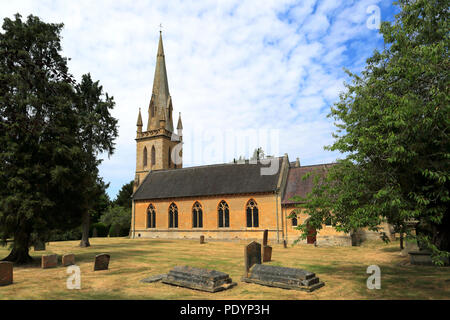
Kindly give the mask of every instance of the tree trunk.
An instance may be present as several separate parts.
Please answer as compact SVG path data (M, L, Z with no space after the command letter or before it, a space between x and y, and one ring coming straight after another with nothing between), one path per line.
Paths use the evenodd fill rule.
M89 231L90 219L90 215L88 210L86 210L83 215L82 220L82 238L80 242L80 247L88 247L90 246L89 239Z
M29 254L29 235L23 232L19 232L14 235L14 240L13 247L9 255L1 261L7 261L12 262L16 264L27 264L33 261L33 258Z
M403 232L400 232L400 249L403 250L404 248L404 237Z

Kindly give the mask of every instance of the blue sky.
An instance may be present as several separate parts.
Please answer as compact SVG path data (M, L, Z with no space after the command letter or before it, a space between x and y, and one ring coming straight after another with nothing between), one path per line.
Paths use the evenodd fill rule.
M360 72L375 49L382 50L383 39L376 29L368 28L367 21L371 16L370 6L376 5L380 10L382 20L392 21L398 10L390 1L283 0L265 1L119 1L66 1L0 0L0 17L12 17L17 11L25 17L30 14L37 15L47 22L63 22L63 55L70 57L69 68L77 79L88 72L103 85L105 91L114 96L117 105L112 114L119 119L119 137L116 142L116 153L101 164L101 174L110 185L108 192L113 199L122 185L134 179L135 165L135 139L137 114L140 107L146 123L155 65L160 23L162 28L170 92L172 97L175 121L181 111L184 129L183 162L187 166L227 162L247 151L219 152L214 151L223 139L249 130L258 134L268 133L276 137L277 147L271 149L269 153L279 156L287 152L291 161L298 157L303 165L333 162L340 155L322 149L333 142L332 134L335 130L332 119L326 118L330 108L337 100L346 78L344 67L356 73ZM260 141L253 143L247 144L250 150L266 144Z

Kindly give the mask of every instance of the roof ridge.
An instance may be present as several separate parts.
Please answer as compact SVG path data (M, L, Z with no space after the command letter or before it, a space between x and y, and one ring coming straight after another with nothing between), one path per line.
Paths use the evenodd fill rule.
M215 167L231 165L240 165L247 164L251 165L255 164L264 165L258 161L257 163L251 163L247 162L243 163L228 163L212 164L196 166L172 169L165 169L153 170L149 172L151 173L155 173L173 171L177 171L195 169L200 168L211 167ZM274 159L280 159L284 157L282 157L274 157Z

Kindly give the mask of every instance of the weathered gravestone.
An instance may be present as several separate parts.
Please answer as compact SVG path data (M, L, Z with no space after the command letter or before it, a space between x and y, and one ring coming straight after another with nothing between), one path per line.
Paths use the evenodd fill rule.
M315 274L302 269L290 268L259 264L255 264L250 270L249 275L242 278L242 281L250 283L254 283L267 286L288 289L300 290L310 292L315 290L325 285L315 275Z
M268 246L268 231L266 228L263 233L263 243L262 260L263 262L267 262L271 261L272 251L272 247Z
M108 270L110 258L110 255L108 254L100 254L95 257L94 267L94 271L107 270Z
M11 262L4 261L0 261L0 286L5 286L13 283L13 263Z
M41 268L44 269L50 268L57 267L58 261L58 256L55 254L51 254L53 255L43 255L41 258Z
M287 248L287 241L285 240L283 240L283 244L284 248Z
M65 267L72 265L75 265L75 255L73 254L66 254L62 256L62 265Z
M46 249L46 247L45 242L41 241L36 241L34 244L34 251L45 251Z
M244 248L245 273L245 275L247 275L251 267L255 264L261 264L261 246L258 242L253 241Z
M186 266L175 266L162 280L163 283L204 291L210 292L212 293L228 289L236 285L229 276L228 274L214 270L210 270Z
M263 235L263 246L267 246L268 244L268 230L266 230L268 229L264 230Z
M200 244L204 244L205 243L205 239L204 235L201 235L200 238Z
M267 262L271 261L272 251L272 247L270 246L264 246L263 251L263 262Z

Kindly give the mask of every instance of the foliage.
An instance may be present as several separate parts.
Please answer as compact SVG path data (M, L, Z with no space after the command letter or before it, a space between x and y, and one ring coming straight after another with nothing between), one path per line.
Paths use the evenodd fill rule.
M109 228L109 236L123 236L128 235L130 229L131 221L131 208L126 208L119 206L112 206L101 216L100 220L103 224Z
M133 192L134 180L133 180L128 183L123 185L118 194L116 198L113 202L114 205L119 206L126 208L131 209L132 205L131 197Z
M96 222L98 223L93 223L90 228L90 235L93 236L94 236L94 231L92 230L96 229L97 231L97 237L107 237L109 229L108 228L106 225L100 222Z
M326 177L316 176L313 192L306 198L304 206L311 217L309 221L316 229L320 229L324 221L330 217L337 230L351 232L364 227L374 230L384 221L392 224L397 231L411 233L407 223L417 223L417 237L422 247L432 251L434 260L437 264L440 256L449 256L450 246L449 188L450 156L449 121L449 62L448 3L444 1L402 0L399 3L401 10L394 23L383 22L380 30L384 37L385 49L381 52L375 51L372 57L368 59L365 70L359 76L348 71L353 82L346 85L346 90L332 109L329 116L335 119L338 129L334 136L336 141L326 149L343 153L347 156L330 169ZM306 225L299 228L305 232Z

